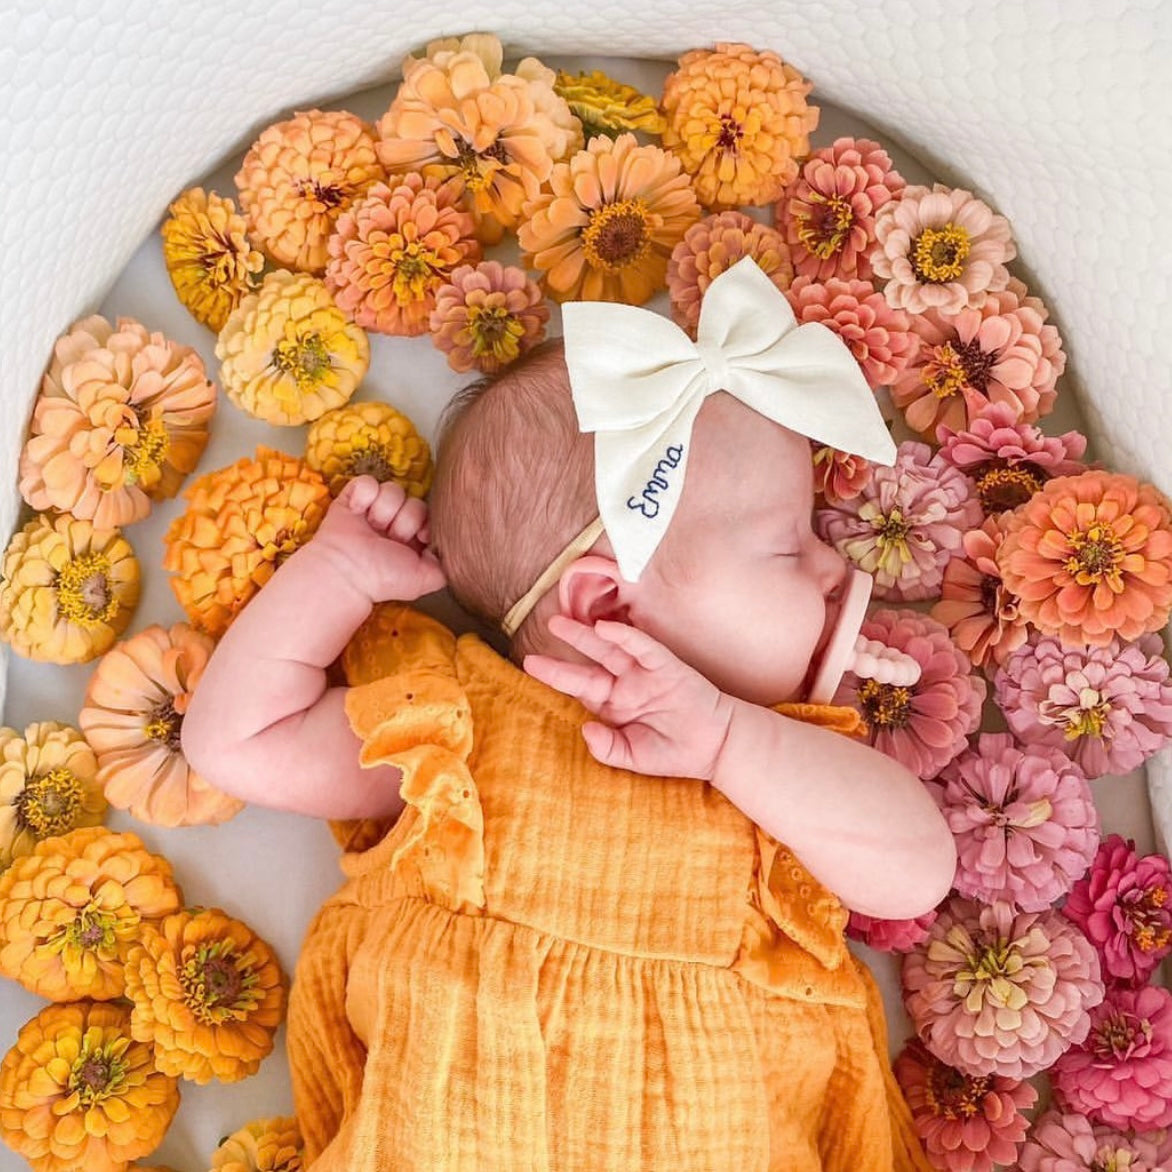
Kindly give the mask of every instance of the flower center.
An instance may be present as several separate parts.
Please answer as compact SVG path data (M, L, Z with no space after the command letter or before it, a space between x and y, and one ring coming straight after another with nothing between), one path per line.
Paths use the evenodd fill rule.
M90 901L75 917L71 923L60 928L46 939L45 946L51 953L65 953L67 963L77 963L82 953L99 952L109 959L115 958L117 917L109 912L101 910L95 901Z
M1130 1058L1137 1047L1146 1046L1152 1035L1152 1027L1149 1021L1119 1010L1107 1016L1094 1031L1091 1044L1097 1056L1108 1062L1118 1062Z
M183 964L179 975L184 994L184 1000L196 1018L205 1024L244 1019L255 1010L261 998L261 991L257 989L258 977L249 964L247 956L238 957L232 940L218 940L198 946Z
M1074 741L1087 736L1102 738L1107 727L1112 710L1111 702L1099 691L1086 685L1079 690L1077 704L1068 704L1058 700L1044 700L1038 706L1039 719L1044 723L1062 727L1066 741Z
M906 538L912 527L911 520L904 518L900 509L894 507L889 514L881 514L871 522L877 533L879 546L883 549L885 557L892 549L901 549L907 545Z
M651 249L651 242L646 205L642 199L631 199L605 205L591 213L590 222L581 234L582 247L587 260L593 267L614 273L630 265L639 263Z
M724 151L735 151L739 148L739 144L744 132L740 124L730 114L723 114L720 118L720 125L716 145L717 149Z
M90 1107L120 1093L126 1080L129 1065L123 1056L129 1044L129 1038L117 1039L111 1042L94 1044L87 1038L71 1067L68 1083L70 1091L78 1093L81 1106Z
M303 196L321 204L323 209L329 211L341 206L345 197L342 187L336 184L324 184L317 180L302 180L299 186L299 193Z
M171 751L179 752L181 743L180 739L183 716L175 710L173 698L169 698L151 710L144 732L148 739L162 743Z
M461 169L466 188L474 192L480 191L492 184L496 172L509 163L509 157L503 144L497 140L484 151L477 153L466 140L460 139L457 148L457 164Z
M857 693L863 714L868 723L884 728L904 728L909 721L912 693L910 689L868 679L863 681Z
M91 553L70 561L59 571L56 581L58 613L71 622L87 628L95 628L111 621L121 608L109 585L110 562L103 554Z
M15 802L15 816L18 826L31 831L38 840L60 834L72 828L81 804L82 784L70 770L58 767L28 780Z
M827 196L813 191L808 198L812 206L808 214L798 216L798 237L803 246L812 254L822 259L830 258L840 250L854 222L853 211L849 202L838 195Z
M1123 1148L1117 1148L1112 1146L1100 1148L1096 1153L1090 1168L1090 1172L1129 1172L1133 1166L1133 1153Z
M1151 887L1133 890L1125 898L1123 911L1129 925L1129 934L1142 952L1149 952L1164 949L1172 939L1172 919L1167 908L1167 889L1158 884Z
M968 1119L982 1113L982 1102L988 1092L991 1078L987 1076L982 1077L968 1076L940 1062L935 1062L925 1089L928 1103L935 1115L951 1119Z
M925 384L937 399L949 398L967 389L972 389L984 395L994 365L999 357L998 352L984 351L975 339L967 343L955 339L933 348L928 361L924 364L922 377Z
M310 332L298 338L281 340L274 349L272 357L273 366L294 378L300 391L312 390L321 382L324 375L331 370L331 360L324 341L318 333Z
M985 945L967 956L968 967L962 967L957 972L954 990L955 995L965 998L967 1007L975 1011L986 997L995 1004L1014 1010L1021 1010L1030 1001L1026 992L1015 980L1025 966L1019 951L1011 942L998 938L995 943Z
M1039 490L1048 478L1034 465L1027 463L1012 465L988 465L977 475L977 489L980 501L987 515L1011 510L1026 502Z
M468 328L473 340L473 356L480 357L490 353L501 364L511 363L519 354L519 344L525 329L516 316L503 307L493 307L477 306L469 312Z
M126 485L140 484L148 489L157 484L161 478L161 467L170 448L170 438L166 428L161 420L154 419L134 431L131 443L127 444L120 438L124 429L119 429L116 436L123 445L123 478Z
M381 483L391 479L394 472L393 466L386 452L380 447L372 445L354 450L344 465L347 476L352 477L363 475L371 475Z
M1120 565L1126 556L1122 546L1109 523L1096 523L1086 530L1065 535L1071 552L1064 564L1065 568L1080 586L1096 584L1105 579L1113 587L1122 588Z
M915 240L912 258L912 268L920 280L932 283L942 283L955 280L964 272L964 262L971 248L969 234L962 228L948 221L942 228L926 228Z
M1001 581L992 575L984 575L981 580L979 588L982 608L991 615L997 615L999 610L998 599Z

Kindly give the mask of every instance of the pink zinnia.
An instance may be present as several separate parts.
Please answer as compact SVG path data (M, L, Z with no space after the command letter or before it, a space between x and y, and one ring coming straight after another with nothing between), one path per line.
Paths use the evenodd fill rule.
M980 524L982 515L970 480L931 452L925 443L901 442L894 467L876 467L872 479L856 499L817 511L816 524L820 535L853 563L875 576L875 597L892 600L921 600L938 596L946 562L961 545L964 532Z
M1024 503L1051 478L1082 473L1087 467L1081 460L1087 445L1087 438L1075 430L1056 436L1046 436L1036 427L1017 419L1012 404L991 403L980 410L970 422L967 430L955 431L944 425L937 430L937 439L943 445L939 454L947 462L973 478L983 508L988 515L1011 510Z
M812 457L814 469L814 486L817 493L821 494L828 504L834 505L851 500L858 496L872 479L874 467L867 459L812 442Z
M1166 1172L1172 1159L1172 1138L1159 1133L1131 1137L1111 1127L1093 1123L1084 1116L1051 1110L1035 1121L1029 1138L1019 1154L1018 1172Z
M1058 637L1035 635L1009 657L995 677L996 699L1012 731L1023 743L1056 746L1076 761L1089 779L1130 771L1172 741L1172 684L1160 637L1152 633L1126 644L1116 638L1103 647L1066 647Z
M874 244L875 212L901 193L907 186L880 145L870 140L844 137L810 155L797 178L775 205L775 224L785 232L797 273L824 281L835 277L869 279L872 271L868 255Z
M946 767L938 780L926 782L953 832L959 858L954 885L959 894L985 902L1005 901L1025 911L1042 911L1066 892L1089 868L1099 841L1099 820L1088 783L1077 766L1058 750L1035 745L1028 754L1017 748L1008 734L981 734L975 747L968 749Z
M891 385L915 353L919 341L907 314L888 305L885 298L867 281L834 278L820 284L806 276L798 276L790 286L786 295L799 323L818 322L837 333L848 346L872 389Z
M932 1166L951 1172L992 1172L994 1165L1013 1165L1030 1123L1024 1112L1032 1108L1038 1094L1029 1083L997 1075L971 1076L941 1062L916 1040L908 1043L893 1065L893 1071L913 1115L914 1126Z
M985 681L973 674L968 658L954 645L945 628L929 617L910 610L878 610L862 624L861 635L912 656L921 666L920 680L907 687L861 679L847 672L834 698L834 703L855 707L867 720L870 743L879 751L896 760L925 780L934 775L965 748L967 736L978 728L986 692Z
M1172 869L1167 858L1159 854L1138 857L1133 842L1113 833L1101 845L1088 875L1073 888L1062 912L1078 925L1098 949L1106 979L1131 986L1146 983L1163 959L1172 951Z
M1115 1127L1146 1131L1172 1126L1172 992L1154 985L1137 989L1111 988L1102 1004L1091 1011L1089 1035L1060 1057L1051 1072L1052 1086L1061 1105Z
M1088 1011L1103 999L1098 956L1087 938L1065 918L1051 910L1036 913L1016 912L1005 902L986 907L955 896L943 905L926 943L904 956L902 970L905 1004L921 1040L939 1059L972 1075L996 1074L1022 1080L1050 1066L1069 1046L1085 1040L1090 1027Z
M887 952L907 952L925 939L938 913L933 910L913 919L892 920L875 918L851 911L846 931L848 936L865 944L876 951Z

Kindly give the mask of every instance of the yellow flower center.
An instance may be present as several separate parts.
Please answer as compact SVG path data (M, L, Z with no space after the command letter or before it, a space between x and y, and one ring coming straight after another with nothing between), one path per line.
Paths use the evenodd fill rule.
M170 447L170 438L166 428L161 420L154 419L138 429L120 429L116 436L123 445L124 484L128 485L139 484L148 489L158 483L161 478L161 469ZM121 437L124 431L134 430L131 442L127 443Z
M1020 1011L1029 1001L1027 993L1016 980L1025 966L1020 952L1008 941L999 938L995 944L988 944L967 958L969 966L958 969L954 990L955 994L965 998L967 1008L975 1013L986 998L996 1005Z
M130 1042L130 1038L118 1038L104 1043L94 1040L87 1032L79 1054L71 1065L68 1083L69 1090L79 1096L80 1105L88 1108L121 1093L125 1086L129 1065L124 1056Z
M273 365L282 372L293 377L301 391L314 390L332 368L330 354L320 334L311 332L300 337L283 340L276 345L272 357Z
M989 466L977 475L977 488L979 499L987 515L1011 510L1026 502L1041 488L1047 477L1028 462L1009 466Z
M883 548L885 557L890 550L906 546L906 538L912 526L910 521L903 518L901 509L895 508L889 514L881 515L871 522L877 532L879 545Z
M389 480L393 477L395 470L393 459L386 446L371 442L368 446L356 448L349 456L343 466L345 475L350 478L369 474L381 483Z
M912 258L912 265L916 275L920 280L932 283L942 283L958 279L964 270L964 262L970 252L971 246L969 234L962 228L948 221L942 228L926 228L915 240Z
M470 310L468 318L468 330L472 338L472 353L478 358L490 353L500 364L508 364L517 358L520 350L519 343L524 334L524 326L515 314L502 307L477 306Z
M117 916L105 910L92 899L75 917L70 923L60 928L46 939L44 948L53 953L62 953L65 964L71 968L80 963L82 954L92 952L102 953L108 959L114 959L116 946L116 929L119 923Z
M72 828L80 808L83 791L80 781L69 769L59 767L28 780L15 802L16 820L18 825L31 831L36 838L40 839L64 833Z
M904 728L910 719L911 690L905 687L882 683L868 679L863 681L858 690L859 703L864 717L868 723L883 728Z
M1132 938L1141 951L1146 952L1164 949L1172 939L1172 928L1167 925L1167 914L1163 911L1167 900L1167 889L1157 885L1144 890L1140 896L1124 905L1124 913Z
M999 358L999 352L984 351L975 340L968 343L956 339L933 348L930 358L923 366L922 377L924 383L936 398L943 400L969 389L985 394L993 367Z
M263 992L257 988L259 977L248 962L248 957L237 956L232 940L218 940L200 945L185 959L179 974L185 1002L197 1019L207 1025L246 1018L257 1008Z
M649 220L646 205L642 199L637 198L607 204L593 211L589 223L581 234L582 248L588 262L594 267L613 273L641 262L650 250Z
M813 191L808 199L814 206L808 214L798 216L798 237L803 246L812 254L824 260L834 256L840 249L854 221L853 211L849 202L838 195L829 196Z
M1100 521L1085 530L1066 535L1067 543L1071 552L1064 564L1065 568L1080 586L1096 584L1104 580L1118 593L1122 588L1122 572L1119 568L1125 556L1125 551L1110 525Z
M934 1115L950 1119L969 1119L981 1113L983 1100L989 1089L991 1077L968 1076L938 1061L933 1066L925 1088L925 1098Z
M147 723L144 727L144 735L150 740L162 743L171 751L179 751L183 716L175 710L173 698L169 698L152 709Z
M56 579L57 605L59 615L71 622L86 628L95 628L110 622L120 610L120 603L108 584L111 567L108 559L103 554L91 553L69 561L59 572Z
M1066 741L1074 741L1084 737L1102 737L1112 710L1112 704L1097 690L1088 686L1080 690L1077 703L1065 705L1058 701L1046 700L1038 705L1038 717L1046 724L1062 727Z
M1133 1159L1130 1151L1112 1146L1104 1146L1098 1150L1090 1166L1090 1172L1130 1172L1133 1166Z
M503 144L498 140L482 152L475 151L467 141L462 139L458 142L456 163L461 169L465 187L472 192L477 192L491 186L497 172L509 163L509 156Z

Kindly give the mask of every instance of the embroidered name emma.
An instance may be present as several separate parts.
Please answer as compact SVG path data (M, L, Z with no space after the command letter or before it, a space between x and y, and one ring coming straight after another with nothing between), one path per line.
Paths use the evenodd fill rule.
M659 513L660 503L656 495L670 487L667 474L679 466L684 450L684 445L674 444L667 447L664 455L656 464L651 477L638 497L634 496L629 497L626 503L629 509L642 513L645 517L654 518Z

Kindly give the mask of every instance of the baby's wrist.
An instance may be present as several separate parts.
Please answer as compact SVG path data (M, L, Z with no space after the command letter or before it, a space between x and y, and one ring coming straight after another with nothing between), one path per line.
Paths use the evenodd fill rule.
M715 740L715 750L711 757L711 763L702 775L702 779L709 781L715 788L722 788L719 779L728 772L724 765L729 743L733 735L733 726L737 719L737 708L745 702L721 692L714 713L713 725Z
M324 596L349 595L368 608L374 607L374 600L363 584L363 575L354 561L342 548L327 540L315 538L298 549L288 560L287 566L296 561L303 572L311 575L318 593L326 592Z

